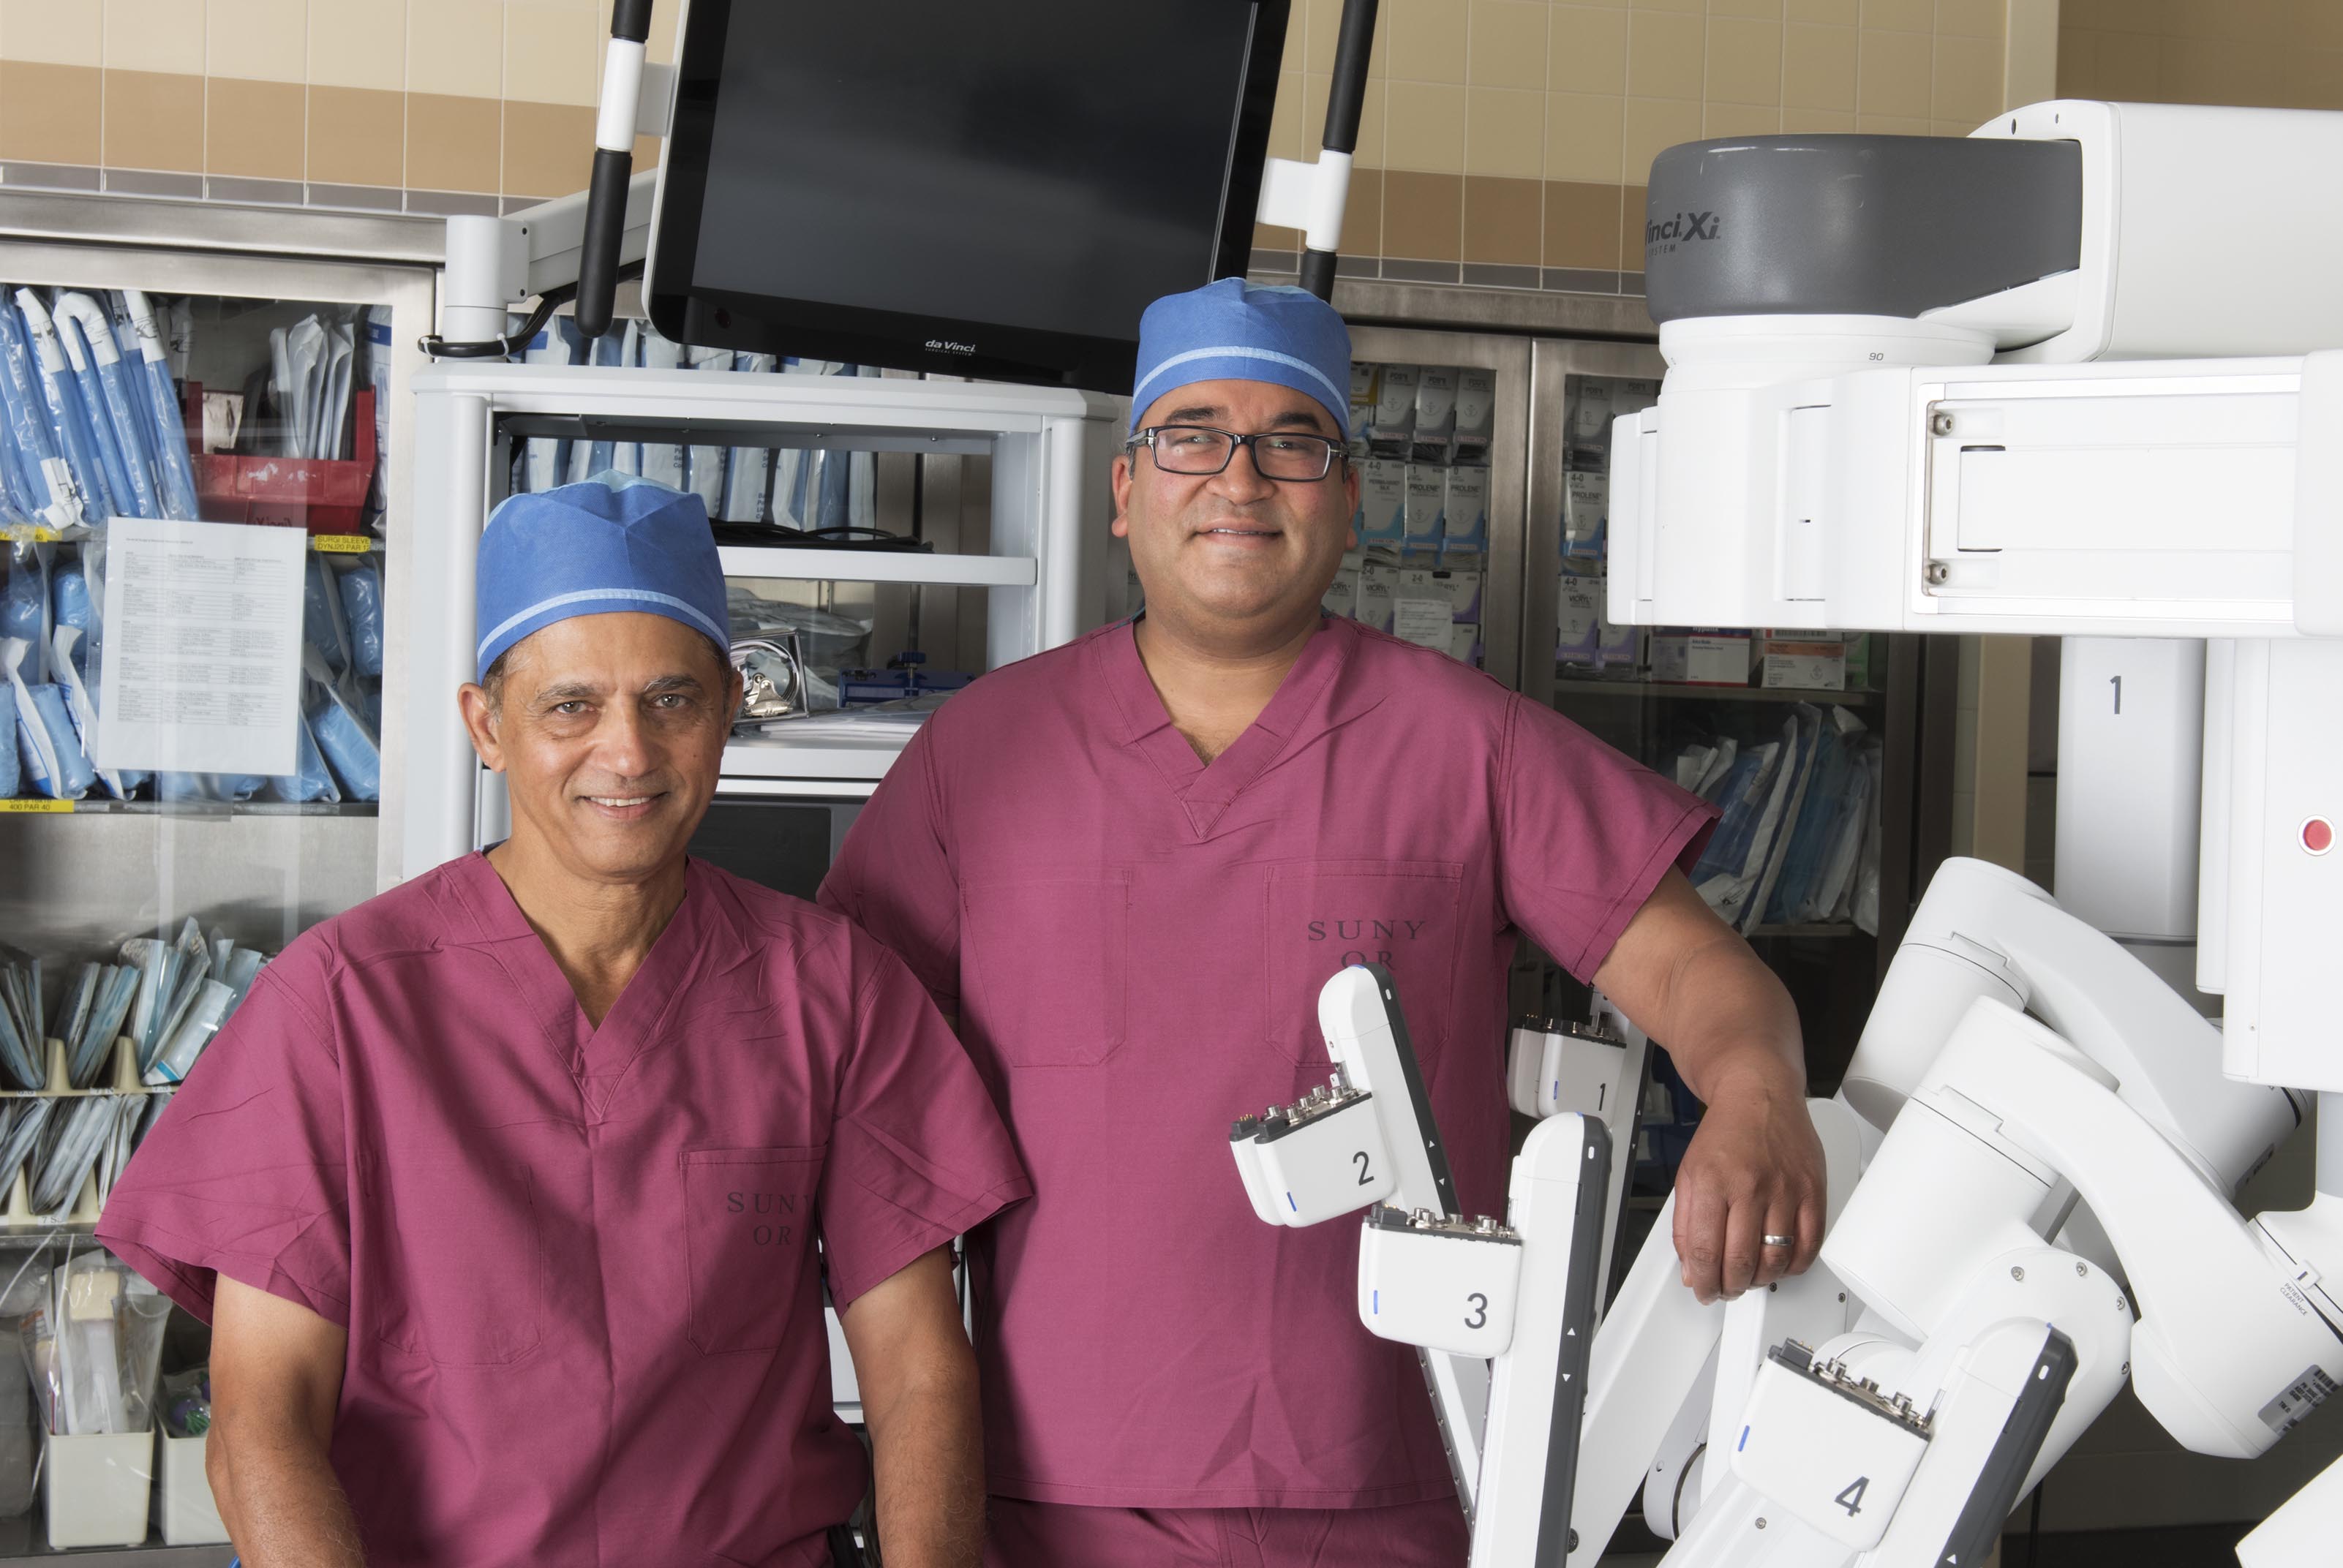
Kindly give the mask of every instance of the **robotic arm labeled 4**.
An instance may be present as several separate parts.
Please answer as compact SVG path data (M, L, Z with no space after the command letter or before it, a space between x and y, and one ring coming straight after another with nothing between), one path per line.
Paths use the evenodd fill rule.
M1362 1324L1377 1336L1419 1347L1473 1532L1472 1568L1561 1568L1567 1555L1608 1171L1609 1139L1601 1121L1568 1112L1542 1121L1514 1161L1505 1222L1462 1216L1391 976L1378 965L1344 969L1322 989L1319 1019L1335 1070L1328 1084L1297 1102L1236 1121L1231 1151L1257 1215L1268 1223L1302 1227L1363 1208L1357 1303Z

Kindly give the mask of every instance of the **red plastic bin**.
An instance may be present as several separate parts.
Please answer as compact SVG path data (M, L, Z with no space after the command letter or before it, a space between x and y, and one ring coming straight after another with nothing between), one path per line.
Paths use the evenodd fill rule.
M347 535L363 532L363 510L375 477L376 453L373 388L361 387L354 395L355 457L348 459L315 459L190 452L202 520L303 528L311 535ZM192 382L187 387L191 446L200 439L202 388Z

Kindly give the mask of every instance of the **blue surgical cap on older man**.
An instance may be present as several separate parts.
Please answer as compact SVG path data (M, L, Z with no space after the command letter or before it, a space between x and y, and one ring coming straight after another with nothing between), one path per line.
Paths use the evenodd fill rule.
M665 616L707 636L725 658L729 648L726 584L704 503L699 495L615 475L508 498L493 511L480 543L477 584L477 671L480 679L503 653L537 630L562 620L593 614L640 612Z
M1146 410L1165 394L1187 384L1221 379L1247 379L1285 386L1316 399L1328 410L1337 429L1348 435L1351 347L1346 326L1331 306L1304 290L1289 286L1259 286L1229 277L1192 291L1159 297L1142 314L1131 414L1134 432Z

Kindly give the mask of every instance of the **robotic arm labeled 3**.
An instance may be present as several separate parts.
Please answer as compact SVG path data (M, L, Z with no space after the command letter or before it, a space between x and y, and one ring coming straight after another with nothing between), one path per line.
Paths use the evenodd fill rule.
M1269 1223L1301 1227L1364 1207L1356 1299L1363 1326L1381 1337L1418 1346L1473 1531L1472 1568L1560 1568L1567 1557L1608 1170L1609 1139L1602 1122L1570 1112L1542 1121L1513 1163L1506 1221L1463 1218L1390 974L1378 965L1344 969L1321 990L1320 1021L1335 1070L1328 1084L1295 1103L1242 1119L1232 1129L1232 1151L1257 1215Z

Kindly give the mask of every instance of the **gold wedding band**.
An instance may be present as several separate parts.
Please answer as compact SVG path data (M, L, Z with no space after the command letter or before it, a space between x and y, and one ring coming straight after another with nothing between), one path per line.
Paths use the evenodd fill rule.
M1762 1237L1763 1245L1768 1248L1794 1249L1795 1244L1795 1238L1792 1236L1766 1234Z

